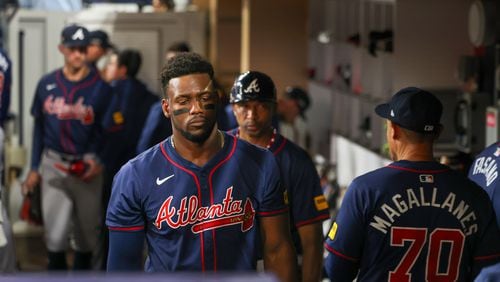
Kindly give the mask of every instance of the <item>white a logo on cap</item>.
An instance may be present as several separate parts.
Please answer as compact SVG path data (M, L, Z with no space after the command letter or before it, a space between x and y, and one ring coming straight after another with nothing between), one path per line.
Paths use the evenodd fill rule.
M75 40L83 40L84 38L84 34L82 29L80 28L72 35L72 39Z
M434 126L432 125L425 125L424 127L424 131L432 131L434 128Z
M390 113L391 117L395 117L394 111L392 109Z
M259 86L257 82L257 78L253 80L250 84L244 91L244 93L256 92L259 93L260 91L260 90Z

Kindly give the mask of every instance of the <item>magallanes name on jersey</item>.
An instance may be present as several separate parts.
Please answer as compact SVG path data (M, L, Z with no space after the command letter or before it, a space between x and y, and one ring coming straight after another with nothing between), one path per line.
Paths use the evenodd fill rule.
M392 197L390 202L382 204L369 225L386 235L387 231L398 218L408 212L423 207L431 207L443 209L453 215L460 223L463 231L466 236L476 233L478 231L477 218L475 213L466 202L462 200L458 201L455 193L450 192L444 199L444 202L437 199L438 190L436 187L432 188L432 192L428 189L424 189L422 186L417 189L412 188L406 189L406 193L396 194Z

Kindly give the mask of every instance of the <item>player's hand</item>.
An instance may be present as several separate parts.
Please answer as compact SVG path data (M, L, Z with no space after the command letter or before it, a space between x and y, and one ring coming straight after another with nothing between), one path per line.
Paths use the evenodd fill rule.
M87 182L91 181L94 177L102 173L103 169L103 166L94 159L85 159L84 161L87 165L88 167L86 171L81 177L82 180Z
M26 196L29 192L33 192L34 188L39 184L41 180L41 176L37 171L31 170L28 174L25 181L23 182L21 186L21 190L22 194Z

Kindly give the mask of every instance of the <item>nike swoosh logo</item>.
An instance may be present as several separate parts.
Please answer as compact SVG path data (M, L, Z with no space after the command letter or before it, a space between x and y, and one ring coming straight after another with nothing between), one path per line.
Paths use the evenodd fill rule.
M49 91L56 88L57 86L55 83L54 84L50 84L46 85L46 90Z
M174 174L173 174L169 176L162 179L161 179L158 177L157 176L156 183L159 187L161 185L168 180L173 177L174 177Z

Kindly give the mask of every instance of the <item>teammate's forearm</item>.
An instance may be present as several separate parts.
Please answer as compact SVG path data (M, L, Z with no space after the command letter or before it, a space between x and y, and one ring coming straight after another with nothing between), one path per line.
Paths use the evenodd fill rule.
M264 264L265 270L275 273L279 277L280 281L297 281L297 264L296 255L293 247L291 241L285 240L278 245L274 250L265 251L264 260Z
M311 224L305 225L298 228L299 235L301 240L302 250L302 263L301 267L302 269L302 281L305 282L313 281L315 282L320 281L322 269L323 261L323 247L322 243L323 241L322 226L322 222L316 222Z
M316 246L310 246L312 247L305 246L303 247L302 262L302 282L316 282L321 280L321 274L323 263L322 246L320 241L319 244L319 248Z
M41 160L41 158L44 147L43 142L44 144L43 135L43 121L39 118L35 118L34 122L34 126L33 135L31 161L31 170L35 170L34 171L38 170Z

